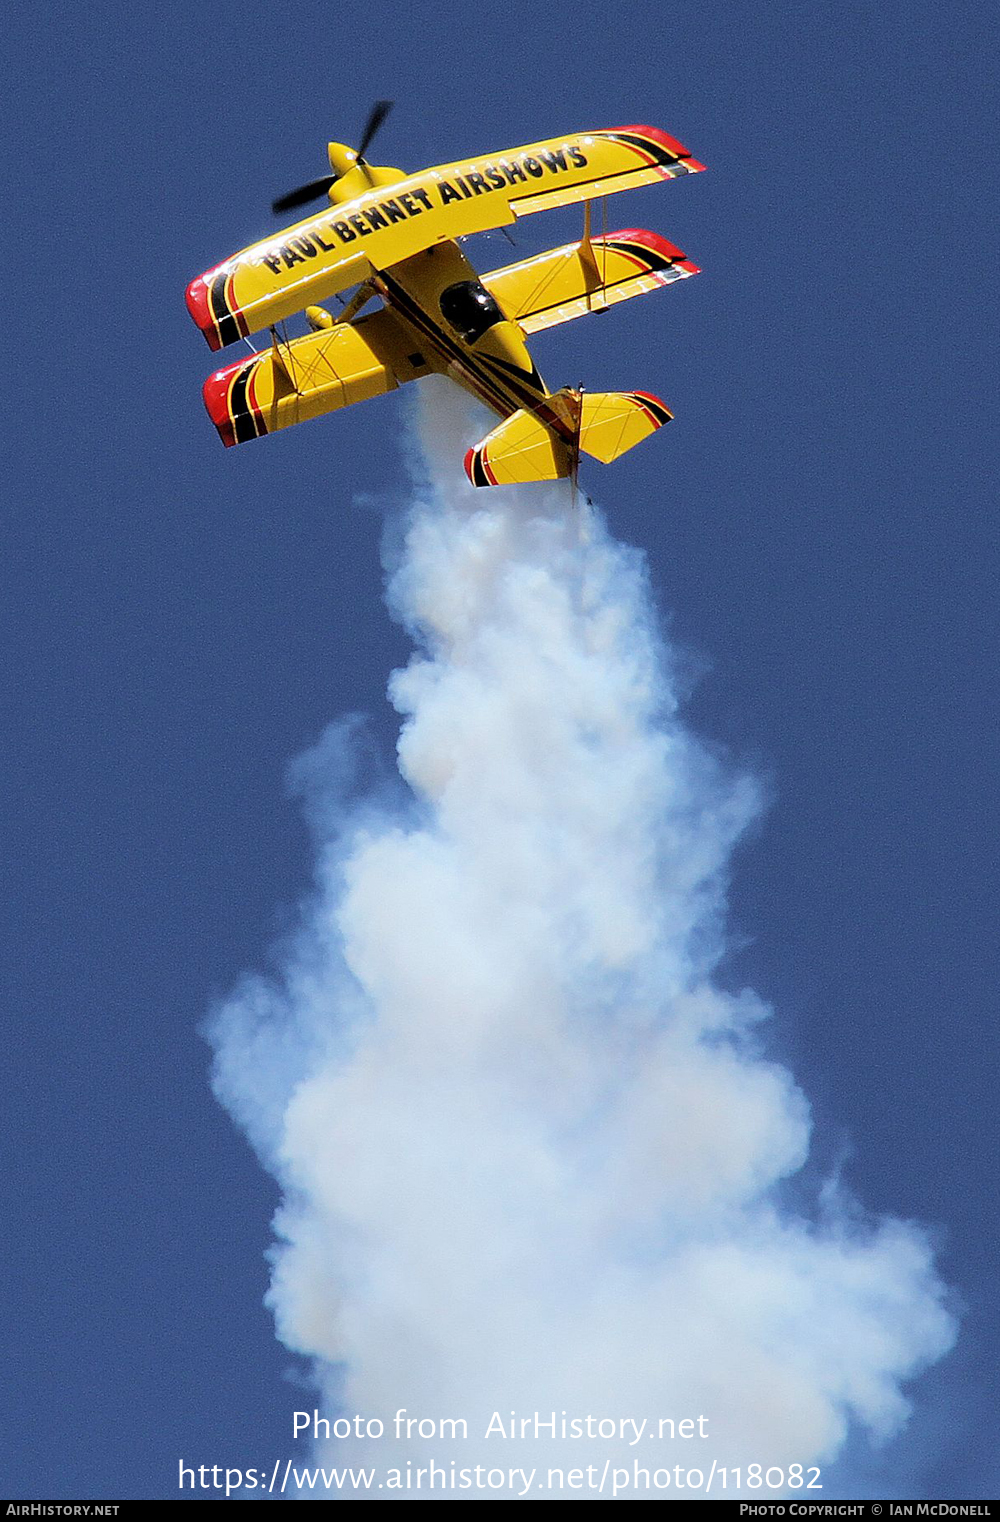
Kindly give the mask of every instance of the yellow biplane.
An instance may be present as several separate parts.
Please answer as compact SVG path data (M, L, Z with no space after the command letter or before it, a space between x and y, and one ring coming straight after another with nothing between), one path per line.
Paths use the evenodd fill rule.
M684 254L653 232L635 229L591 235L590 199L703 169L680 142L645 124L581 133L413 173L368 164L364 155L391 102L377 102L357 151L335 142L327 146L332 173L275 201L278 214L326 194L331 206L247 248L190 282L187 308L213 351L270 328L271 346L213 373L204 385L204 404L225 445L231 446L392 390L402 383L436 372L450 375L499 414L503 421L466 455L465 470L475 486L575 477L580 451L610 463L672 417L661 400L645 392L593 393L568 387L551 394L528 353L525 336L697 273ZM585 202L584 236L578 241L478 276L458 244L470 234L506 227L525 214ZM278 327L285 319L303 310L311 331L291 340ZM315 304L356 287L336 315ZM376 297L383 305L366 315L363 309Z

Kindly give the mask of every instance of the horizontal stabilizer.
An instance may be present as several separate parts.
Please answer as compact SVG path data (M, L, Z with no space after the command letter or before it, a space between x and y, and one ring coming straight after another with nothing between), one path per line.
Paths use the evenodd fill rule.
M613 462L673 417L662 401L648 393L582 393L565 388L548 399L537 411L519 410L510 415L465 455L465 470L473 486L508 485L566 478L572 475L579 450L605 463Z
M502 422L465 456L465 470L473 486L505 485L562 479L570 476L573 456L572 445L535 412L519 409Z
M579 445L581 450L604 463L610 463L658 430L665 423L672 420L672 415L659 398L644 392L628 393L583 393Z
M561 247L488 273L481 278L507 315L529 334L608 307L623 300L658 289L700 271L682 251L658 235L643 229L626 229Z

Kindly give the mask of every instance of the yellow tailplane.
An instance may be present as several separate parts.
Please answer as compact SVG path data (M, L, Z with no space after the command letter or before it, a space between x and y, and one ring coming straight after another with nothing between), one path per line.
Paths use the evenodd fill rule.
M581 451L605 463L612 462L668 422L672 415L660 399L647 393L582 393L566 388L532 411L521 409L510 415L465 455L466 474L474 486L505 485L570 478Z

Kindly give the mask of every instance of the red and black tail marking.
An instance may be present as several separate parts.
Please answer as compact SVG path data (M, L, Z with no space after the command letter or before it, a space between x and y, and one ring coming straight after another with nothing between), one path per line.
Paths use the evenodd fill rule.
M637 402L658 427L673 420L673 415L662 401L654 395L640 391L627 394Z
M488 465L486 446L481 445L468 449L464 459L464 465L466 473L472 485L478 487L482 487L499 484Z

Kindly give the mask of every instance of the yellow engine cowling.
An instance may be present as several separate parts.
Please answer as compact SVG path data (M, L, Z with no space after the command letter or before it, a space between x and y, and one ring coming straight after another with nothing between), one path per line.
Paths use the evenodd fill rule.
M374 166L359 162L356 151L343 143L331 142L327 146L328 156L332 172L339 176L328 192L329 198L335 205L351 200L378 185L389 184L408 178L402 170L387 166Z

